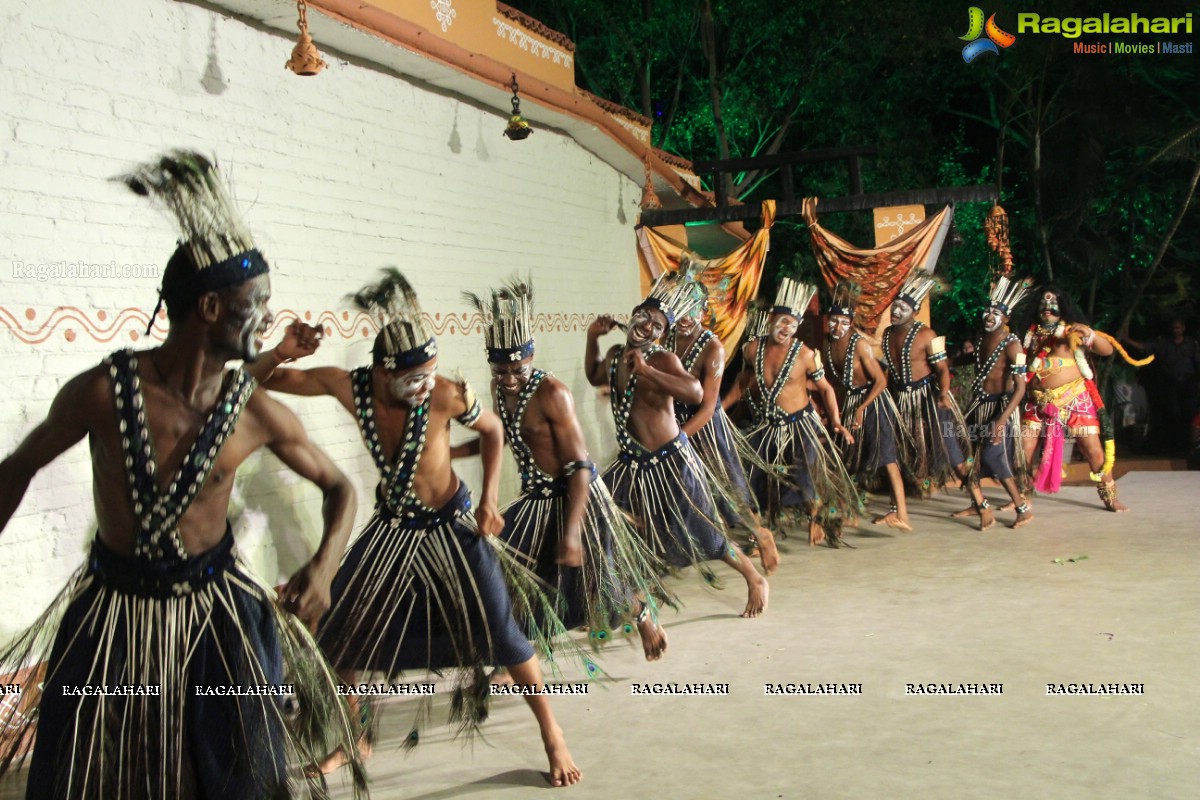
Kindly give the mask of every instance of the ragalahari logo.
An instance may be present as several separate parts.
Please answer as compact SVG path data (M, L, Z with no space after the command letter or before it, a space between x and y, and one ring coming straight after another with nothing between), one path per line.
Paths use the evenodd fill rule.
M963 49L962 55L966 63L970 63L985 53L999 54L999 48L1009 48L1016 40L1015 36L1002 30L995 22L995 13L984 21L984 12L978 7L970 7L968 11L969 15L969 31L959 39L969 42ZM981 38L985 33L987 38Z

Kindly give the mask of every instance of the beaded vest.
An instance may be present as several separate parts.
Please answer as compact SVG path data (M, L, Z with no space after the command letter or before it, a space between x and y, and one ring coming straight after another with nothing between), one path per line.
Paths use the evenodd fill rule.
M920 330L926 327L921 321L915 321L906 336L902 346L902 361L897 372L897 366L892 362L891 336L893 328L889 327L884 331L882 339L882 347L884 355L884 361L890 375L894 378L898 377L901 384L906 386L912 382L912 362L911 355L912 347L916 337Z
M848 394L856 394L867 389L868 383L858 388L854 383L854 367L856 362L855 358L859 341L863 339L862 335L855 331L850 331L849 340L843 362L842 367L839 369L833 356L831 339L827 340L824 348L825 352L825 360L829 368L838 379Z
M693 343L680 359L685 370L690 373L707 345L716 336L710 330L704 329ZM681 402L677 400L675 403L676 415L681 424L697 412L701 406ZM719 405L719 396L716 401Z
M787 415L777 403L778 398L789 379L799 354L804 346L800 340L794 338L773 383L768 386L765 375L765 355L767 348L767 337L759 337L754 367L755 391L748 392L748 397L754 418L758 421L782 420Z
M634 439L627 428L637 384L637 375L631 372L624 392L618 390L618 371L625 349L622 345L612 359L610 367L610 396L619 447L622 452L634 454L646 452L646 448ZM647 360L659 352L665 352L664 348L658 345L650 345L644 349L644 356Z
M366 445L381 474L381 480L377 488L377 502L394 516L414 517L426 508L411 491L416 475L417 467L426 441L432 392L420 406L411 408L406 418L401 440L393 459L389 460L382 447L376 423L372 385L372 367L361 367L351 371L351 383L358 427Z
M1010 331L998 344L987 357L983 359L982 336L975 341L975 375L971 388L972 396L981 396L985 394L983 390L985 382L1008 345L1012 343L1018 343L1021 341Z
M227 373L223 389L186 456L164 490L160 485L154 447L146 421L145 405L138 368L138 356L128 349L111 354L104 363L109 367L125 466L129 481L131 499L138 526L134 547L135 558L157 562L183 562L191 557L185 550L178 525L212 470L218 453L234 428L240 415L257 383L240 368Z
M532 372L530 379L520 391L515 408L510 413L499 390L496 390L494 405L503 424L506 436L520 472L522 494L532 493L547 497L557 494L559 490L555 478L549 475L538 466L529 447L521 436L521 426L530 401L535 393L549 373L535 368Z

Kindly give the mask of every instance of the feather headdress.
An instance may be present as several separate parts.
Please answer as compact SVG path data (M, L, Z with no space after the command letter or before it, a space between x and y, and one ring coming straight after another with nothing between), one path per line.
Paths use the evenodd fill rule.
M838 315L849 317L852 324L856 314L857 305L862 292L861 286L855 282L843 279L836 284L832 291L830 304L826 312L830 316Z
M1028 278L1019 281L1011 279L1005 276L1000 276L992 287L989 298L989 307L994 307L1001 311L1005 316L1011 316L1012 310L1031 290L1032 284Z
M896 299L903 301L911 307L914 311L919 309L923 301L935 285L937 281L933 276L921 269L915 269L905 280Z
M396 267L383 268L383 277L378 283L367 285L350 297L354 305L374 317L380 328L373 350L373 364L392 370L407 369L425 364L438 354L436 340L427 324L415 291Z
M182 250L187 253L196 270L197 284L201 292L217 291L268 272L267 262L255 245L214 163L197 151L173 150L154 161L139 165L119 179L135 193L150 198L163 208L178 226Z
M463 298L477 310L483 319L488 362L502 364L520 361L533 355L534 351L533 320L533 291L530 279L513 278L500 288L491 290L490 297L486 299L471 292L463 292Z
M774 304L769 313L774 314L787 314L793 316L798 320L802 319L811 301L817 290L815 285L802 283L790 278L782 278L776 293Z
M661 311L667 318L669 327L674 325L677 319L690 314L705 304L709 298L704 288L695 278L693 274L694 270L703 266L685 257L678 271L664 273L657 279L648 296L635 308L654 308Z

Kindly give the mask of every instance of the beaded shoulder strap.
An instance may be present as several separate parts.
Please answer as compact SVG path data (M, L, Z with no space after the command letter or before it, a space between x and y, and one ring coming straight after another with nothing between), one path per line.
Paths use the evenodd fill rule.
M521 426L530 401L549 373L539 369L534 369L529 380L521 390L514 410L510 413L499 390L496 390L494 404L505 430L506 436L521 473L523 482L528 480L529 476L541 471L536 464L531 450L521 435Z
M975 375L971 388L974 395L983 395L983 385L1008 345L1015 342L1019 344L1020 340L1010 331L998 344L987 357L983 359L982 344L982 337L977 338L975 345Z
M416 474L416 469L425 445L432 392L420 406L410 409L406 419L402 439L393 457L390 461L382 447L376 422L370 367L360 367L351 372L351 383L358 427L366 445L381 474L381 487L384 500L390 508L397 510L412 502L411 490Z
M625 348L621 345L612 359L610 366L610 395L618 443L623 451L630 452L645 450L629 433L628 422L637 386L637 374L630 373L624 392L618 390L618 375ZM647 360L658 353L666 351L662 346L650 345L644 350L644 356Z
M825 359L829 368L837 377L847 392L855 388L853 380L854 368L856 361L855 357L858 343L863 337L855 331L851 331L842 367L839 369L833 355L831 339L827 339L825 347Z
M109 368L132 504L139 525L134 548L135 557L158 561L184 561L191 557L184 548L178 524L211 472L219 452L232 431L256 385L254 380L240 368L227 373L224 387L188 452L165 490L160 488L154 446L147 426L145 404L141 389L137 355L126 349L111 355L105 362Z
M902 361L899 371L901 383L906 385L912 382L912 366L911 353L913 344L919 331L925 327L924 323L915 321L906 335L901 350ZM896 369L891 356L891 326L884 331L883 346L885 357L885 362L890 372L895 375Z
M778 397L789 380L797 358L804 345L799 339L793 339L779 372L768 388L765 373L766 337L759 337L755 361L755 377L757 392L749 393L752 409L760 419L770 419L782 417L783 413L777 403Z
M706 346L715 336L712 331L705 328L685 353L681 359L684 368L690 372Z

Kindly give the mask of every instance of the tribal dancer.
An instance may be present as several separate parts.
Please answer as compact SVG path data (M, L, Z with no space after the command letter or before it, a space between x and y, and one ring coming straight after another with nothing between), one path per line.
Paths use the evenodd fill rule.
M620 453L616 461L603 474L618 506L632 514L655 554L672 567L697 566L708 581L716 578L703 562L720 559L738 571L747 582L748 598L742 617L757 617L767 609L769 585L735 544L727 540L708 482L709 476L675 418L674 402L700 403L704 398L701 383L685 370L677 357L657 344L673 323L697 300L674 274L662 275L647 298L633 310L625 346L614 346L601 357L597 339L618 325L610 315L599 316L588 328L584 371L593 386L609 385Z
M482 408L469 386L437 375L438 349L411 286L397 270L389 269L379 284L367 286L353 297L357 306L378 318L380 328L372 352L372 365L348 372L339 368L277 369L265 387L293 394L332 396L351 414L381 475L374 515L349 549L333 583L332 607L319 629L319 640L346 683L354 683L357 670L379 672L391 679L404 670L458 668L451 718L469 732L486 718L489 689L484 665L505 666L538 720L555 787L577 783L580 777L545 695L538 658L515 620L506 578L521 583L510 588L521 601L538 594L535 576L504 563L502 547L491 541L505 526L496 504L503 443L501 420ZM484 469L482 501L473 513L470 492L450 467L449 423L452 419L480 433ZM563 631L551 609L539 603L538 611L556 633ZM322 766L327 772L339 766L340 754L335 752ZM419 737L416 723L406 743L415 744ZM429 711L423 703L417 722Z
M786 510L794 509L808 516L810 544L826 543L836 548L841 540L840 531L846 518L857 514L860 505L858 493L814 408L807 386L810 378L821 395L835 431L852 444L854 436L842 426L832 386L825 379L819 356L795 337L805 310L816 291L815 287L786 278L781 282L768 322L770 334L747 344L744 355L748 366L723 403L728 409L745 394L757 426L748 435L759 461L774 466L787 477L783 483L753 462L749 466L750 485L770 527L778 524Z
M924 496L942 487L952 475L957 475L969 489L975 508L980 513L980 531L994 526L994 516L978 485L970 482L968 465L965 460L968 442L965 422L950 391L950 377L944 339L913 316L934 284L934 279L918 269L904 283L891 308L892 325L883 332L882 345L891 387L899 412L901 429L912 438L916 454L910 466Z
M907 532L913 531L908 519L903 478L900 467L900 448L907 443L898 426L898 413L887 387L887 378L880 366L867 339L854 326L856 307L862 289L856 284L843 280L835 286L827 313L829 335L824 350L828 371L845 395L842 417L855 438L853 442L840 441L842 456L847 469L864 488L876 485L881 470L887 474L892 503L887 513L873 520L873 524L883 524ZM856 369L864 381L856 382Z
M1042 293L1036 319L1030 326L1023 343L1028 363L1028 395L1022 417L1022 434L1026 460L1031 463L1039 438L1045 438L1040 467L1033 486L1038 492L1058 492L1062 478L1062 442L1066 435L1073 436L1088 462L1101 499L1107 509L1116 513L1129 509L1117 500L1117 487L1112 472L1115 456L1111 422L1094 381L1086 353L1107 356L1117 350L1129 363L1140 366L1150 361L1132 361L1110 336L1087 326L1068 295L1053 286Z
M675 407L678 422L710 474L720 484L716 498L719 510L728 528L752 523L751 545L760 555L764 572L769 576L778 568L779 556L773 533L761 524L742 461L743 457L755 458L752 449L732 423L721 405L720 388L726 360L726 351L720 339L703 325L703 316L708 307L707 289L701 283L688 279L700 300L691 310L679 317L668 336L668 348L679 357L683 366L700 381L705 396L698 406L676 400Z
M568 627L586 625L593 631L593 642L637 604L639 611L633 616L647 660L658 660L667 648L667 637L657 618L653 595L666 596L655 557L615 505L588 454L569 388L549 373L533 367L532 288L529 282L514 281L485 299L470 293L464 295L484 319L487 356L493 377L493 401L522 477L521 496L504 509L504 540L530 560L542 581L557 588L567 608L559 613Z
M991 477L999 481L1008 493L1017 516L1010 527L1019 529L1034 519L1030 504L1022 495L1020 486L1029 482L1023 449L1019 443L1020 429L1017 413L1025 393L1025 355L1019 339L1007 328L1011 311L1029 291L1029 281L1015 282L1001 276L993 286L988 306L983 315L983 334L974 344L975 375L971 388L972 398L964 415L973 450L969 480L976 486L981 478ZM964 517L979 514L973 505L951 516Z
M36 732L26 797L110 800L327 797L321 783L296 778L288 764L308 764L324 753L328 738L341 743L354 761L355 796L366 795L365 779L353 744L359 736L330 668L306 628L329 607L329 585L351 531L356 505L352 486L323 453L310 443L294 414L259 390L242 369L225 370L227 360L256 361L271 318L269 269L233 206L213 165L197 153L175 151L123 178L129 188L160 203L175 216L184 239L166 266L159 302L166 304L169 328L165 343L152 351L120 351L65 384L45 419L0 466L0 529L8 523L36 472L85 437L89 438L98 529L86 563L35 625L0 654L0 670L9 671L45 662L44 682L27 685L22 695L36 709L21 719L10 705L0 717L6 735L0 759L0 773L18 763ZM236 470L251 453L264 446L324 493L324 532L316 554L290 580L279 596L252 575L237 557L227 513ZM299 717L284 702L293 692Z

